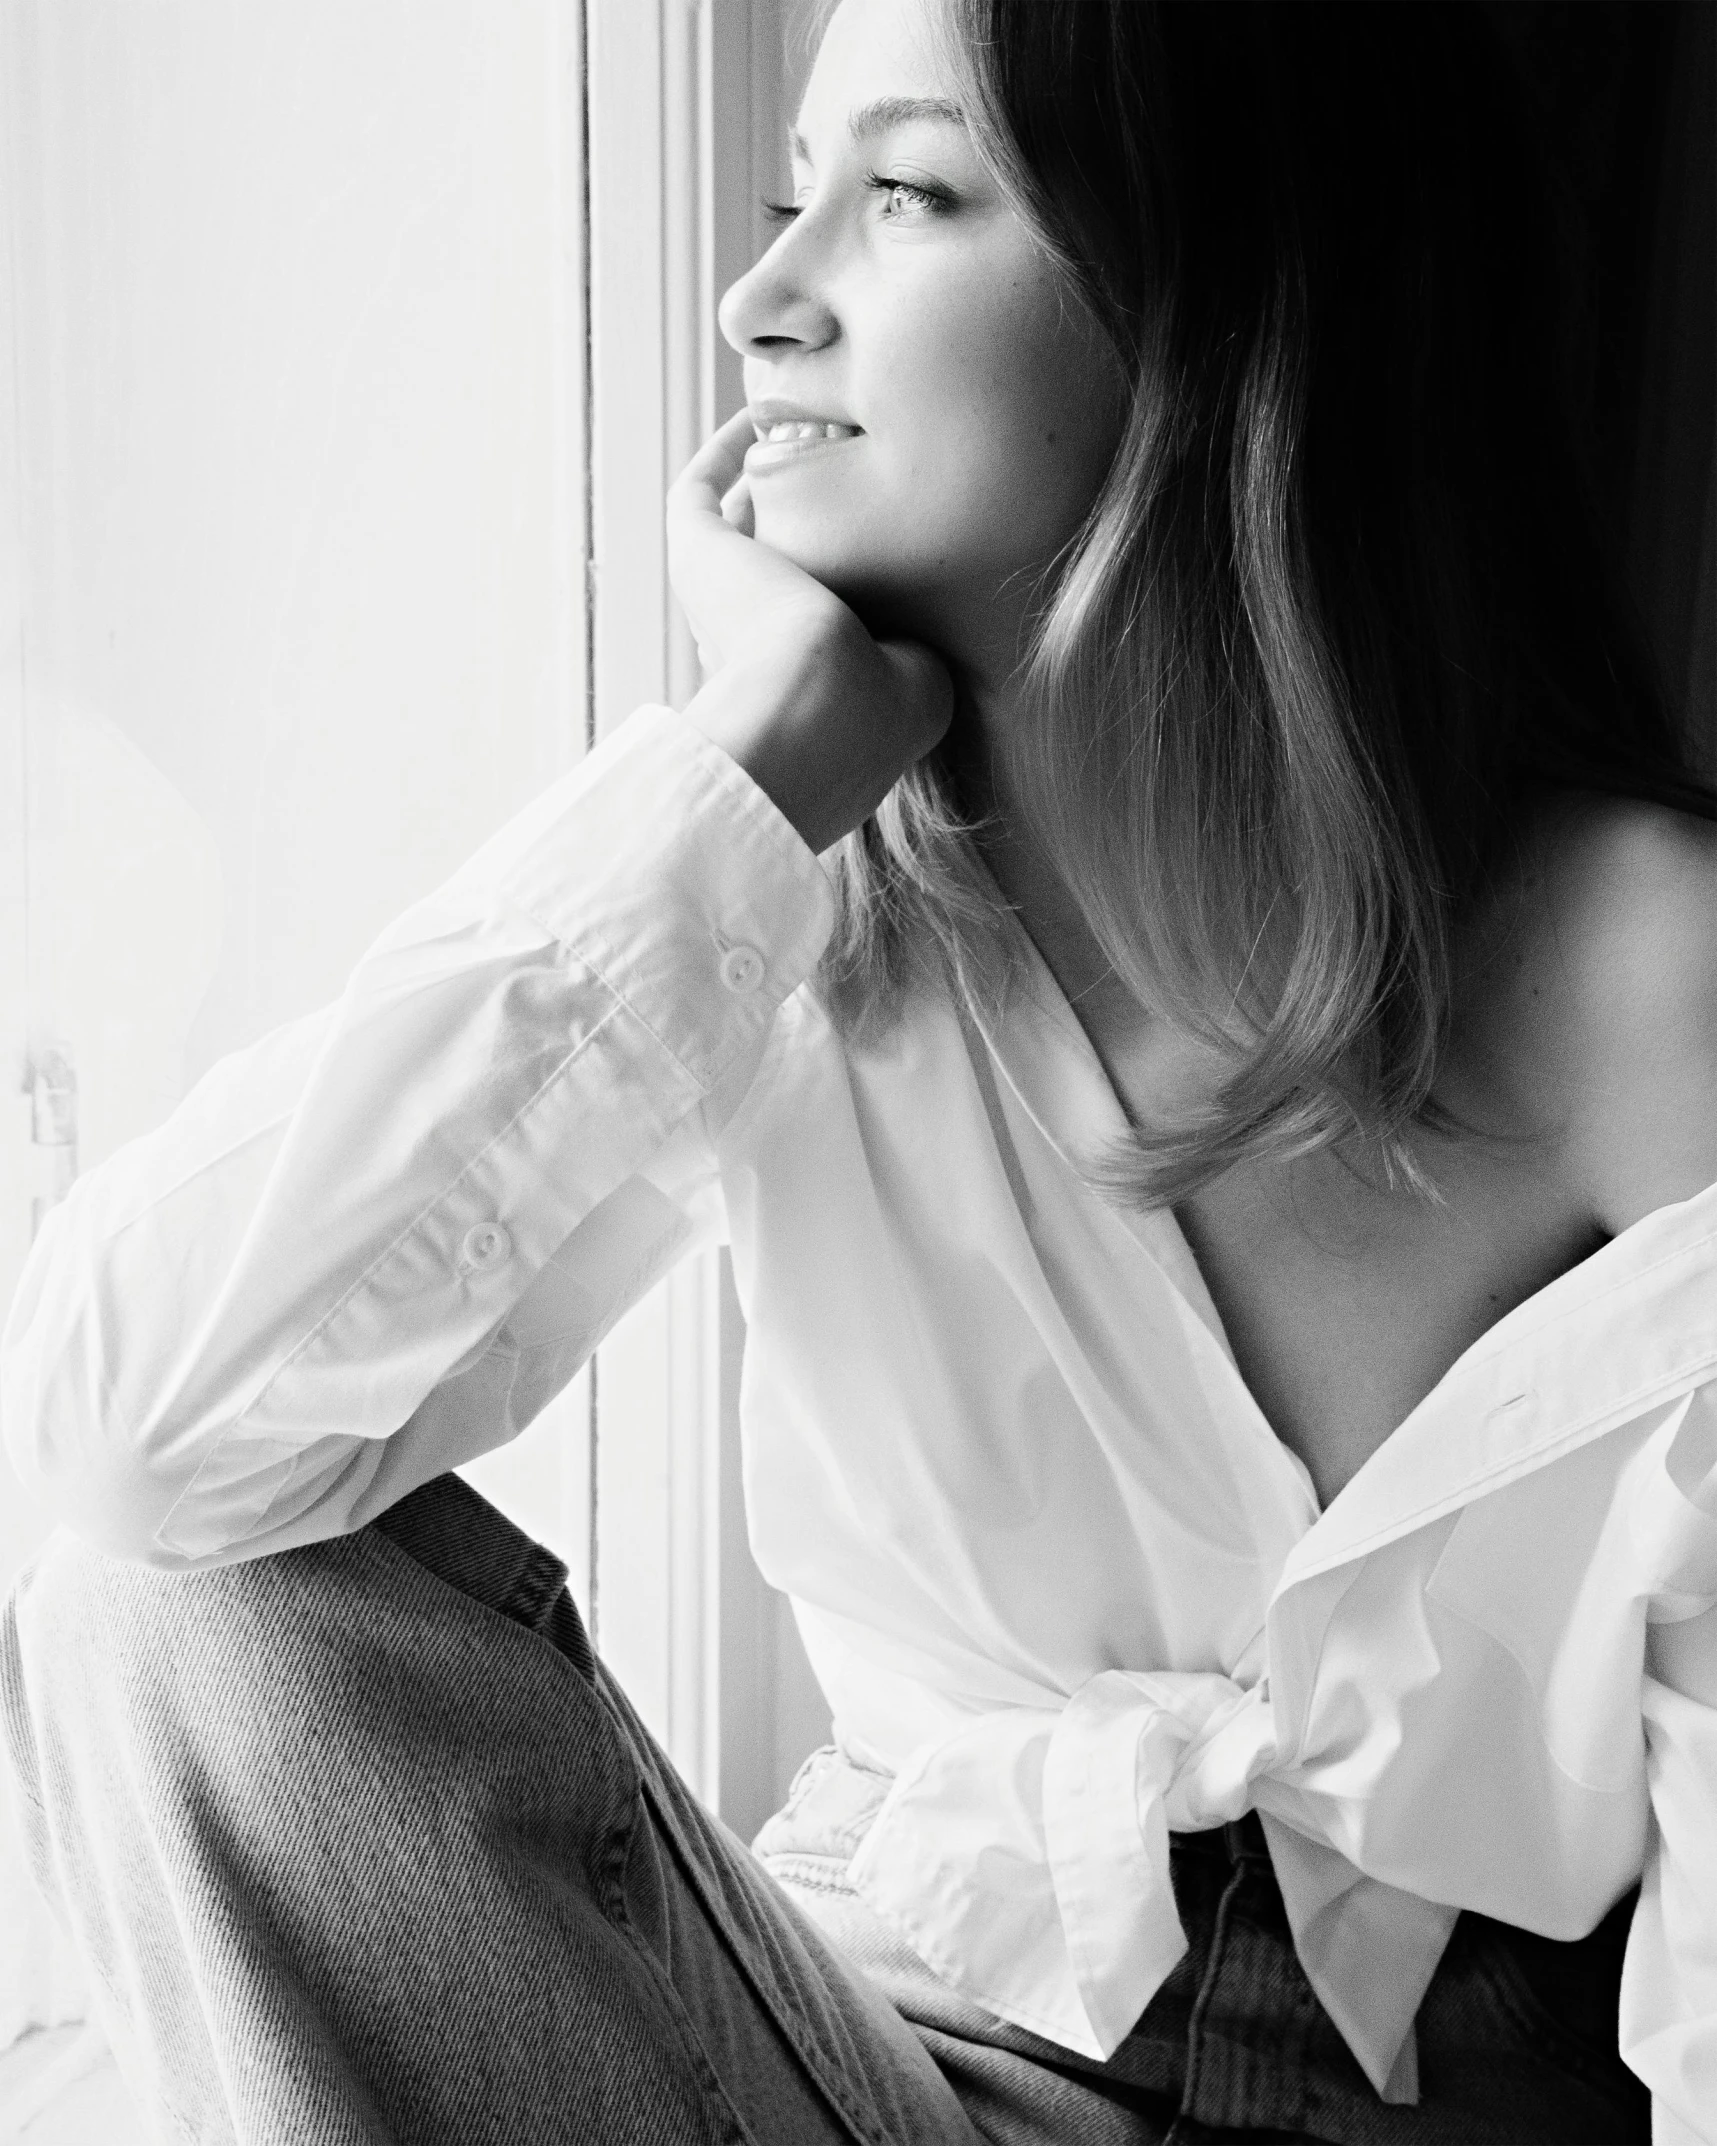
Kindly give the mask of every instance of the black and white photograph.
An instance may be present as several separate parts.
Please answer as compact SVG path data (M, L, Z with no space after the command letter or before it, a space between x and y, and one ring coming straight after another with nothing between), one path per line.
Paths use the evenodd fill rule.
M1717 0L0 0L0 2146L1717 2146Z

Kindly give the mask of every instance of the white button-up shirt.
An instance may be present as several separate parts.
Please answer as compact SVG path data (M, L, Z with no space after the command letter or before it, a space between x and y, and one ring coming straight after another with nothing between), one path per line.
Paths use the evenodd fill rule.
M1461 1907L1563 1939L1583 1935L1643 1872L1623 1983L1622 2052L1653 2090L1659 2139L1717 2138L1717 1190L1650 1215L1503 1318L1464 1355L1325 1510L1245 1386L1172 1216L1121 1212L1089 1191L1078 1168L1122 1129L1118 1102L1046 967L1035 961L1000 1023L925 990L881 1039L843 1041L809 981L832 922L818 862L748 777L677 715L644 710L378 939L337 1002L214 1066L162 1127L91 1172L49 1216L25 1270L0 1353L4 1433L22 1477L93 1542L165 1565L217 1564L356 1529L421 1482L518 1432L632 1301L693 1246L727 1238L749 1326L742 1407L751 1534L764 1574L791 1596L848 1754L895 1777L851 1877L939 1975L998 2015L1095 2055L1113 2051L1184 1948L1168 1873L1168 1834L1260 1811L1305 1971L1380 2092L1414 2095L1413 2014Z

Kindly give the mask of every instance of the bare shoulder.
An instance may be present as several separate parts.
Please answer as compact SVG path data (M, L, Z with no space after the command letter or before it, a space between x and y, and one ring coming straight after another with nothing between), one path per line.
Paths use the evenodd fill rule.
M1517 970L1536 992L1537 1031L1523 1049L1548 1054L1540 1076L1555 1086L1565 1127L1564 1156L1600 1227L1613 1233L1660 1206L1690 1197L1717 1179L1717 823L1641 801L1583 796L1559 800L1542 815L1528 843L1518 905Z

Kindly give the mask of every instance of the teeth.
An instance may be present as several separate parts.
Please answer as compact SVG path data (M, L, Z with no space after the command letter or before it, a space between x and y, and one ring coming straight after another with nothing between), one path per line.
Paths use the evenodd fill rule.
M802 440L851 438L857 435L858 428L833 422L783 421L768 427L764 434L766 444L776 444Z

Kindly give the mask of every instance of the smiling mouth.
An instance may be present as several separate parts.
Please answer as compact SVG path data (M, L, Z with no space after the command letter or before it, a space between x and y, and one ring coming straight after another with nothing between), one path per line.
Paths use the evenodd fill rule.
M861 428L831 421L785 420L759 427L759 436L744 457L744 467L749 476L763 475L839 448L861 436Z
M785 420L760 428L758 443L773 446L797 440L836 439L856 437L860 428L831 421Z

